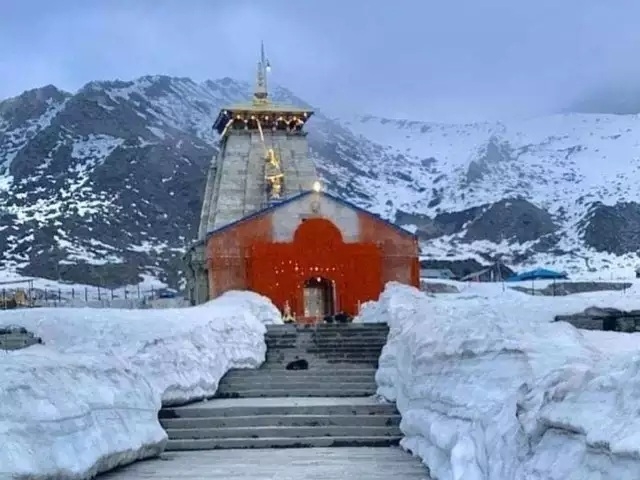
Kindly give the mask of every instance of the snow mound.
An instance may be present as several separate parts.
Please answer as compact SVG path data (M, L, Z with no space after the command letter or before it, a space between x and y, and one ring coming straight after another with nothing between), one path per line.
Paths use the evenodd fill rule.
M45 344L9 352L0 351L0 445L0 477L25 476L32 478L89 478L97 473L143 458L160 454L166 442L166 435L158 421L157 414L162 404L183 403L215 394L220 378L231 368L256 368L263 362L266 349L264 340L265 324L281 322L279 312L267 298L249 292L230 292L218 299L198 307L157 310L39 309L6 312L0 319L0 325L19 325L41 336Z
M640 394L640 357L609 356L568 323L549 323L556 314L592 305L594 301L585 295L561 299L532 297L508 292L501 296L457 295L430 297L411 287L390 283L376 304L363 310L360 321L386 321L390 327L389 339L382 353L376 379L379 385L378 394L396 402L402 415L403 446L421 457L436 479L488 480L635 479L640 468Z

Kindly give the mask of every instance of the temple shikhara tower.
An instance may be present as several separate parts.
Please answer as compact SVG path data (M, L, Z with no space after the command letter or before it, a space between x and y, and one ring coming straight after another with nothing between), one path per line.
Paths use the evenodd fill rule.
M209 232L241 218L287 196L311 189L317 178L316 168L308 155L308 143L303 127L313 112L307 109L293 106L275 104L270 101L267 86L267 76L270 66L265 56L263 46L258 64L255 91L251 102L225 107L219 114L213 127L221 136L220 151L209 172L204 199L199 230L199 239L204 239Z
M377 298L386 282L392 280L418 286L418 243L413 235L351 204L324 192L309 154L305 125L313 113L310 109L289 105L271 103L266 78L271 67L262 47L257 70L255 90L251 102L223 107L212 127L220 134L220 148L208 172L197 239L185 255L188 294L193 305L202 303L229 290L252 290L267 296L283 311L304 319L323 317L340 311L355 315L362 302Z

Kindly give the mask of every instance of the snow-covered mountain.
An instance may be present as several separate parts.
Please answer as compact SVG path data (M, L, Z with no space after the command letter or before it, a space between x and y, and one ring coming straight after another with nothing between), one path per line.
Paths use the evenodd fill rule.
M513 266L543 263L569 269L634 266L640 238L640 205L636 203L640 132L637 116L562 115L509 124L446 125L366 117L334 120L319 111L308 124L311 153L331 191L398 223L412 227L421 235L425 255L437 260L487 260L498 255ZM50 85L0 103L0 265L28 275L113 286L134 283L141 272L155 275L176 286L180 276L180 254L195 235L207 168L217 148L211 125L221 106L247 99L251 86L228 78L200 83L184 78L149 76L130 81L91 82L73 95ZM279 87L273 95L277 101L305 104L290 92Z
M0 262L3 268L16 269L26 275L111 286L135 283L140 273L152 274L176 285L180 276L181 254L186 244L194 238L209 164L217 149L212 123L223 105L246 100L250 95L250 85L227 78L198 84L188 79L154 76L127 82L91 82L73 95L50 86L31 91L0 103ZM374 200L367 190L366 180L377 175L374 159L386 159L382 148L357 136L318 113L313 120L310 141L314 157L324 178L330 180L332 191L369 206ZM277 101L305 104L283 88L273 94Z
M481 258L501 256L509 263L520 266L545 264L575 272L591 270L606 278L615 270L626 269L629 273L636 264L640 247L640 115L560 114L506 123L478 123L454 125L379 118L368 116L341 121L349 129L385 146L385 153L422 161L422 168L403 169L414 181L408 188L382 193L394 201L395 219L401 223L412 223L424 239L424 252L434 258L454 260L475 256Z

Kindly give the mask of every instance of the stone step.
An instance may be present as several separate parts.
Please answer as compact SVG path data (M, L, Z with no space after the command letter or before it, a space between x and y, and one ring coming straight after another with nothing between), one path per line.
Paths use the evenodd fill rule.
M269 356L260 368L266 370L276 365L280 365L283 369L289 363L295 360L307 359L308 363L308 370L316 370L320 371L335 368L341 368L348 364L356 368L360 367L377 368L379 357L374 357L364 358L360 357L350 358L346 358L312 355L311 354L302 356L298 355L285 357L277 356Z
M364 332L385 331L389 331L389 326L383 323L359 324L322 323L314 326L308 325L302 326L297 330L300 332L308 331L317 332L333 332L337 331L344 332ZM274 329L269 328L270 331L278 331L278 326Z
M306 354L290 355L285 355L267 352L264 364L277 363L287 364L295 360L306 359L309 364L313 364L315 360L328 363L368 363L373 366L376 365L381 355L368 354L370 355L362 355L353 353L349 353L328 355Z
M300 343L315 344L339 344L343 343L348 344L368 344L373 343L383 345L387 342L387 336L379 336L371 337L355 336L353 337L332 337L328 338L324 337L300 337ZM265 342L272 344L280 344L278 343L289 344L297 342L299 337L286 338L265 336Z
M270 370L261 368L262 375L244 374L246 375L225 375L220 381L220 385L227 384L233 384L239 381L263 385L282 383L322 383L353 383L370 382L375 381L375 373L349 374L332 373L325 370ZM306 371L307 375L302 374Z
M388 331L367 332L349 331L319 332L275 333L267 331L264 335L265 340L277 340L288 341L297 340L306 341L331 340L335 341L340 340L354 340L363 339L386 340L389 335Z
M199 402L184 406L166 407L162 408L159 413L159 419L192 418L211 418L247 416L280 415L317 415L321 416L340 415L394 415L398 414L395 404L379 403L374 399L368 398L356 398L352 399L345 397L343 398L278 398L256 399L222 399L205 402Z
M328 378L321 381L301 381L297 379L273 381L258 381L251 379L237 379L226 381L221 381L218 388L219 390L232 388L267 389L285 389L289 388L296 389L319 388L337 389L346 388L368 388L375 387L376 383L374 378L369 378L357 381L350 381L348 377L344 379L338 378Z
M329 354L353 354L370 355L374 354L379 356L383 348L375 347L354 347L347 346L343 347L308 347L301 351L308 353Z
M253 379L244 379L238 378L227 381L223 379L219 384L218 391L225 391L243 389L250 389L281 390L286 389L301 390L317 388L325 388L329 390L344 389L365 389L369 390L373 388L375 390L377 386L374 378L369 378L364 380L352 381L348 379L334 378L330 377L321 381L305 381L295 378L290 380L268 381Z
M265 334L275 336L314 335L333 335L337 334L350 335L367 335L384 334L388 333L390 329L386 326L382 327L367 328L339 325L334 325L325 325L321 326L295 329L288 327L276 326L268 325Z
M283 370L271 370L260 376L252 375L246 375L226 376L222 378L218 386L229 385L235 385L239 383L251 383L257 386L284 384L290 385L299 383L318 384L326 385L327 384L337 383L348 384L352 382L357 384L362 383L375 383L375 374L351 375L332 375L329 373L320 371L306 370L310 374L306 376L300 375L287 375L291 371Z
M397 414L363 415L301 415L294 414L290 415L270 415L200 418L173 418L161 419L162 426L166 429L220 428L245 427L264 427L268 426L297 427L326 426L332 425L369 427L374 426L396 426L400 424L401 416Z
M381 335L388 334L390 328L357 328L333 325L323 327L296 329L297 330L268 326L265 335L275 336L318 335Z
M272 355L266 356L264 365L267 366L275 364L280 364L285 366L294 361L304 359L308 361L309 365L319 365L323 363L328 364L332 364L348 362L355 365L364 363L370 366L377 366L377 362L379 361L379 356L337 355L339 356L322 355L324 356L308 354L309 355L284 356Z
M353 359L348 360L342 359L317 358L315 359L310 359L310 367L306 370L298 370L307 372L316 371L324 371L335 366L342 366L346 360L355 366L378 367L378 359L361 360ZM274 371L281 372L294 371L292 370L285 370L289 362L282 359L270 359L260 367L262 371Z
M370 331L379 329L382 330L388 330L389 326L385 323L361 323L333 324L321 323L323 324L308 325L286 324L271 324L267 325L267 331L271 332L276 331L304 331L315 330L317 331L322 330L327 331L337 329L345 331L350 330Z
M375 348L382 349L386 344L386 340L357 340L324 340L316 342L314 341L287 342L271 340L267 340L265 341L267 348L289 349L294 348L304 349L309 348L360 348Z
M282 364L265 364L261 365L259 371L280 372L323 372L341 370L345 370L349 368L353 369L355 371L361 371L366 369L371 370L377 370L377 362L374 364L363 364L351 362L339 361L330 363L323 359L318 359L318 362L310 362L308 370L285 370L285 366Z
M385 436L371 437L358 436L352 437L326 437L286 438L231 438L209 439L186 439L168 440L165 451L205 450L222 449L278 448L301 448L334 447L385 447L398 445L402 437Z
M314 388L304 388L296 389L292 388L270 389L240 389L220 391L216 392L215 398L263 398L278 397L280 398L289 397L365 397L373 395L377 392L375 387L369 388L327 388L322 386Z
M291 326L293 325L268 325L266 330L270 333L305 333L328 332L333 332L337 331L344 332L367 332L388 331L389 329L388 325L384 324L373 324L365 325L330 323L325 324L307 325Z
M222 380L237 378L247 378L251 377L256 379L287 378L299 378L304 379L330 376L355 378L358 377L374 377L377 370L374 368L352 368L309 370L296 370L272 371L266 372L263 368L257 369L234 369L227 372Z
M347 350L354 351L371 351L375 350L381 352L385 345L383 344L373 344L370 343L366 344L329 344L323 345L325 344L283 345L273 345L267 344L267 351L272 352L270 351L286 352L297 351L304 352L309 350L330 351L343 351Z
M285 349L274 349L268 348L266 352L267 355L303 355L308 354L337 355L349 355L372 356L372 355L379 356L383 350L379 348L359 349L348 348L340 349L322 349L315 347L309 347L305 348Z
M308 370L298 370L301 371L305 371L309 372L316 371L325 371L336 366L340 366L344 365L345 360L341 359L336 360L322 359L316 359L316 361L311 361ZM281 372L294 371L292 370L286 370L287 362L272 360L260 366L262 371L272 371ZM378 360L362 361L349 360L350 364L356 367L371 367L376 368L378 365Z
M308 343L331 343L335 344L344 343L352 343L354 342L365 343L372 342L370 343L383 344L387 342L387 336L359 336L318 336L310 338ZM265 341L273 341L273 340L265 338Z
M346 344L344 345L359 344L366 344L383 346L387 341L386 337L383 338L355 337L353 338L325 338L311 339L305 342L301 340L300 345L339 345ZM273 340L264 340L272 344Z
M337 350L346 349L376 349L381 350L386 343L382 342L354 341L352 342L347 341L343 342L321 342L305 342L294 346L302 350L310 348L325 349L339 349ZM290 345L281 345L276 342L267 342L267 348L295 348Z
M389 333L387 330L371 331L354 331L345 330L347 331L333 330L335 331L281 332L273 332L269 331L265 332L265 339L280 339L284 340L301 339L309 339L313 340L324 339L359 339L386 339Z
M403 435L398 426L318 426L306 427L254 426L250 427L199 428L181 429L169 429L167 433L170 440L187 439L209 439L250 438L254 439L263 438L293 438L326 437L397 437Z
M297 349L283 350L273 350L269 349L266 353L266 357L271 358L323 358L375 358L375 359L379 358L382 353L380 350L364 351L352 351L348 350L340 351L332 351L328 350L322 351L311 350L303 351Z
M337 337L312 337L290 338L273 338L266 336L264 339L267 345L293 345L297 343L301 345L312 344L334 345L339 344L367 344L384 345L387 341L387 336L361 336L345 337L341 336Z
M281 397L323 397L322 392L328 392L333 396L340 397L351 396L358 397L375 395L378 387L373 383L369 384L349 387L341 387L329 385L317 385L298 387L283 385L276 387L258 387L247 384L238 386L226 386L218 389L213 398L258 398Z
M428 470L417 456L413 456L398 446L374 448L325 448L220 450L171 452L152 460L142 461L97 478L104 480L222 480L356 480L387 480L391 478L403 480L429 480Z

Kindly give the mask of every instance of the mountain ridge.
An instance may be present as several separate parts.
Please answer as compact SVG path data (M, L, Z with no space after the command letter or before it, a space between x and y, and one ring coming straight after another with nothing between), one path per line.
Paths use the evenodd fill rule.
M184 78L148 74L135 80L91 81L72 94L49 85L0 102L0 265L29 275L103 285L133 284L141 274L155 275L175 287L181 282L181 252L195 235L207 169L217 150L217 138L210 126L223 105L247 100L252 86L229 78L199 82ZM631 174L639 167L637 116L626 116L616 121L606 116L553 116L516 123L482 122L462 125L387 119L371 116L333 119L318 110L308 124L310 152L329 191L419 233L424 256L439 261L475 259L487 262L499 257L517 267L542 263L575 271L586 269L584 257L599 257L587 268L628 268L636 261L635 226L612 233L609 226L623 216L630 225L640 224L634 201L639 192L632 182L617 178L618 197L611 192L617 177L606 171L604 183L593 179L577 163L603 157L599 149L633 158L631 170L617 165L617 174ZM310 106L286 89L276 86L273 90L274 101ZM599 254L595 248L609 248L614 253Z

